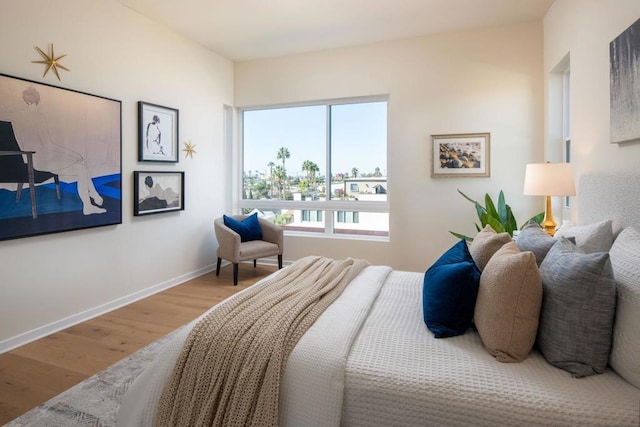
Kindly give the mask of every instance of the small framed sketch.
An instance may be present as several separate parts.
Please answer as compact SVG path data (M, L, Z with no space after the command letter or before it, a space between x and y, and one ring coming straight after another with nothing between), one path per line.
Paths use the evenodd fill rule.
M138 106L139 140L138 157L138 161L167 162L177 163L179 160L178 140L179 110L139 101Z
M138 216L180 210L184 210L184 172L134 171L134 216Z
M465 134L432 135L432 152L431 177L490 177L490 133L472 133Z

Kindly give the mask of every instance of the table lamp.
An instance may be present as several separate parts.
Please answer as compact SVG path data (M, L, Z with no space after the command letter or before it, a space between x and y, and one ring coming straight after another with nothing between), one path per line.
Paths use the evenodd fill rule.
M554 219L552 211L551 196L576 196L572 166L568 163L548 163L541 163L527 164L526 169L523 194L527 195L542 196L546 196L545 216L541 225L548 234L553 236L557 225Z

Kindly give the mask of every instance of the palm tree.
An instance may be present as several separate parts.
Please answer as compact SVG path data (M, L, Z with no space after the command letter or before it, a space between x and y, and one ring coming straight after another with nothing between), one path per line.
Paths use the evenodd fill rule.
M282 166L284 170L285 168L285 160L289 158L290 158L290 153L287 147L282 147L278 150L277 157L278 160L282 160Z
M275 178L278 184L279 194L279 199L282 199L282 196L284 192L284 184L287 178L286 170L285 170L283 166L279 165L277 165L274 169Z
M319 168L317 164L311 161L307 160L305 160L302 166L302 170L306 172L307 173L307 177L311 180L315 180L316 174L318 171L319 173Z
M316 184L316 173L320 170L317 164L311 161L307 160L305 160L302 166L302 170L306 172L308 180L311 182L312 186L315 190Z
M273 196L273 169L275 165L276 164L272 161L271 161L266 165L268 166L270 171L269 176L270 183L269 190L270 195Z
M283 180L286 185L286 177L287 179L286 173L285 160L290 157L290 153L287 147L281 147L278 151L277 155L277 159L282 161L282 172L284 177ZM282 198L282 191L283 185L281 180L281 193L280 198Z

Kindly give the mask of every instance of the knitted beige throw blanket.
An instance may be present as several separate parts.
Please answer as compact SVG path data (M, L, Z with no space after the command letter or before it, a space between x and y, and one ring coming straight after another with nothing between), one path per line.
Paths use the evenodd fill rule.
M288 356L304 333L330 304L337 298L346 286L368 263L362 260L333 260L322 257L307 257L293 263L274 277L250 288L224 303L203 318L191 332L162 393L156 416L156 426L278 426L279 387Z

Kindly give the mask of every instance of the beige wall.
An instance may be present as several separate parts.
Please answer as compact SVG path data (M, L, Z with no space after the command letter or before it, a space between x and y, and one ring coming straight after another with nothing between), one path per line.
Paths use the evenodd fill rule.
M544 18L544 67L547 92L545 130L548 158L558 159L561 145L554 129L554 122L558 115L554 93L553 71L565 56L570 58L571 85L570 108L572 159L576 175L586 172L595 171L637 170L640 164L640 140L621 144L611 144L609 132L609 43L640 17L640 1L634 0L556 0ZM578 205L571 214L575 220Z
M235 106L249 106L379 94L389 94L389 140L388 161L390 216L390 242L355 241L342 239L287 237L285 257L288 261L312 254L320 254L339 258L348 256L365 258L376 264L386 264L402 270L423 271L456 240L447 230L474 234L475 209L457 193L456 188L479 200L488 192L495 198L502 188L519 221L523 221L542 209L543 200L522 196L525 164L534 160L541 161L543 153L543 125L542 24L530 24L450 34L270 59L236 63L234 74ZM430 175L430 134L491 132L491 177L432 179Z
M122 100L123 224L119 225L0 242L0 352L14 345L155 290L177 283L206 271L215 263L215 241L212 230L212 218L223 213L224 194L217 184L223 181L222 104L233 104L233 63L140 16L112 0L59 0L54 2L39 0L5 0L0 18L0 72L11 75L116 99ZM190 140L197 145L194 159L181 159L177 165L137 163L137 104L140 100L176 108L180 110L180 143ZM134 170L180 170L186 173L186 211L134 218L132 214L132 175ZM58 54L68 54L61 62L70 72L62 71L60 83L51 72L42 79L43 65L30 63L40 58L33 46L47 49L52 42Z

